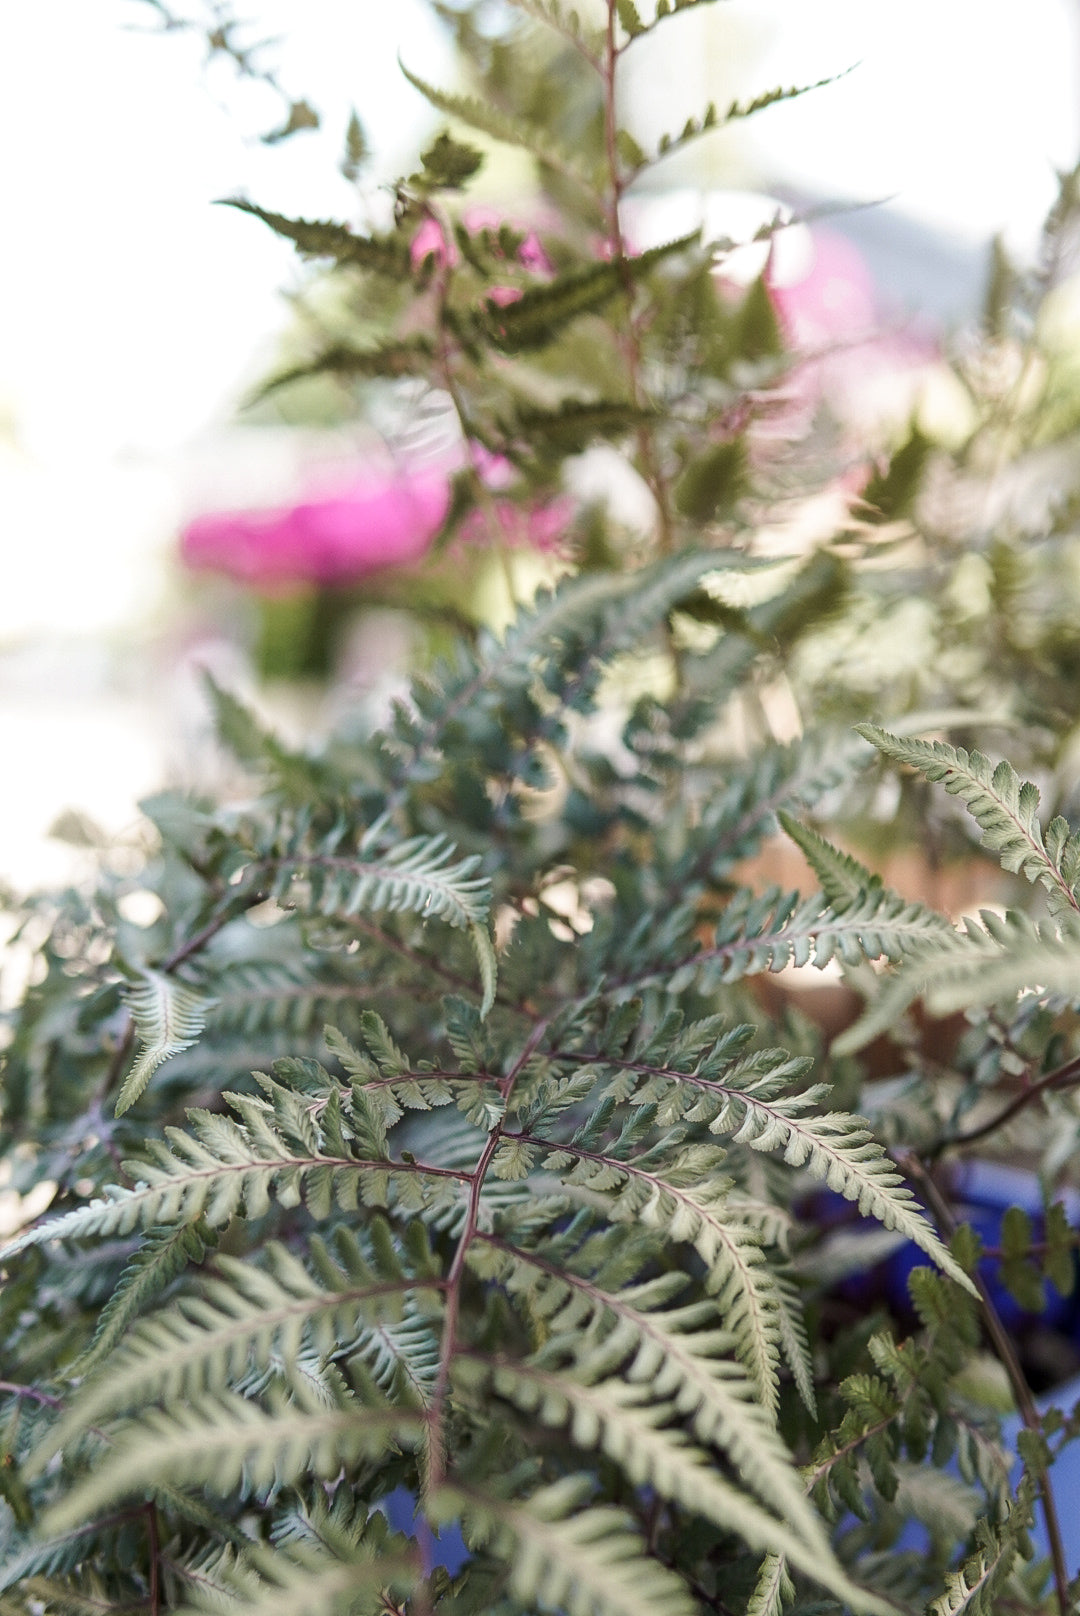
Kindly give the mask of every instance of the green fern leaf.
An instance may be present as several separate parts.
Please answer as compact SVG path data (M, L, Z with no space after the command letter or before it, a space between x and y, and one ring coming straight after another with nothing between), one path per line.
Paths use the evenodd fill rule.
M193 1224L151 1235L135 1254L102 1309L92 1343L71 1367L69 1374L82 1378L90 1374L115 1347L130 1325L172 1282L191 1263L201 1262L207 1248L214 1238L210 1230Z
M860 900L871 890L881 888L883 884L880 877L872 873L852 856L834 847L812 829L801 825L782 809L777 815L781 827L802 851L818 879L829 903L836 908Z
M598 262L527 289L517 300L506 305L489 303L485 322L488 336L503 352L515 354L547 345L578 316L597 310L667 258L698 245L698 231L630 257Z
M527 1500L514 1505L448 1487L441 1494L443 1512L450 1518L463 1511L481 1532L502 1525L514 1540L516 1551L507 1546L507 1556L511 1561L511 1590L529 1608L539 1605L573 1616L696 1616L697 1606L680 1578L647 1554L641 1540L621 1511L607 1506L585 1506L592 1484L588 1477L571 1476L540 1491Z
M550 1150L543 1163L574 1196L582 1192L588 1200L603 1191L608 1202L608 1215L615 1220L635 1222L692 1245L709 1269L709 1287L722 1306L724 1326L732 1333L736 1352L752 1376L765 1407L774 1408L778 1392L779 1322L773 1272L764 1259L758 1235L725 1206L726 1180L715 1186L706 1181L685 1183L685 1172L669 1173L651 1163L585 1149L575 1143L557 1144L532 1136L522 1136Z
M463 930L485 924L489 912L490 882L476 873L480 859L472 854L455 862L455 848L442 836L420 836L401 842L379 858L337 850L336 838L331 849L316 849L259 861L259 875L272 877L272 892L279 901L290 902L294 882L305 881L310 893L304 904L307 912L345 918L364 912L416 913L427 919L437 918Z
M1052 913L1080 912L1080 899L1062 870L1063 858L1075 868L1080 852L1063 821L1055 820L1054 855L1047 850L1038 818L1039 792L1034 784L1020 779L1007 761L994 765L983 754L934 742L902 739L872 725L858 725L858 732L894 761L916 769L932 782L941 782L947 791L959 797L983 832L982 844L997 855L1004 869L1042 885L1048 891Z
M771 1553L765 1557L759 1570L758 1579L746 1611L746 1616L782 1616L783 1608L794 1598L795 1590L787 1571L786 1563L782 1555Z
M259 1218L269 1209L272 1195L284 1206L296 1205L305 1191L324 1216L335 1200L344 1211L355 1211L362 1188L373 1204L383 1204L396 1188L415 1178L436 1185L432 1204L441 1200L440 1185L452 1190L470 1175L448 1168L332 1155L293 1148L263 1120L262 1128L250 1099L232 1097L247 1113L250 1129L216 1113L193 1111L191 1134L169 1129L172 1149L151 1141L152 1160L125 1162L125 1168L137 1182L135 1189L108 1187L105 1195L24 1232L0 1251L0 1261L7 1262L21 1250L59 1240L104 1238L161 1225L190 1224L201 1216L213 1227L225 1226L236 1214ZM430 1191L422 1191L422 1201L428 1204Z
M125 1078L116 1102L116 1114L121 1115L137 1101L155 1071L169 1058L193 1046L204 1029L206 1015L214 1001L176 978L154 970L144 970L126 992L126 1002L143 1045L135 1062Z
M138 1420L118 1429L106 1457L47 1513L44 1530L59 1534L120 1499L163 1481L182 1487L203 1487L222 1497L245 1480L257 1487L286 1484L312 1473L326 1477L337 1475L343 1462L380 1457L391 1443L411 1445L421 1440L424 1420L411 1410L352 1406L344 1408L294 1405L267 1413L252 1401L233 1395L198 1400L169 1410L143 1410Z
M247 402L253 406L296 382L326 375L345 381L356 379L385 379L428 374L432 362L433 348L427 336L420 335L407 339L385 342L369 348L359 348L336 342L319 348L309 357L275 372L248 395Z
M293 242L299 252L308 257L330 257L338 264L359 267L396 279L406 277L410 271L409 245L399 236L371 237L359 236L346 226L330 221L312 221L290 218L268 211L244 198L223 199L224 204L256 217L277 234Z
M874 1216L885 1228L897 1230L923 1250L947 1275L972 1294L977 1294L971 1281L943 1245L888 1156L860 1119L841 1112L809 1117L802 1115L806 1096L766 1101L733 1090L731 1103L710 1126L711 1131L730 1134L734 1141L760 1151L780 1151L789 1165L804 1169L856 1204L863 1216Z
M224 1393L256 1369L265 1368L273 1361L293 1384L306 1381L300 1363L302 1353L329 1354L344 1341L355 1340L364 1357L363 1324L400 1317L405 1294L418 1286L412 1279L376 1281L370 1270L353 1283L338 1271L332 1290L319 1285L284 1247L270 1246L265 1270L220 1255L217 1260L223 1278L205 1281L200 1293L140 1321L114 1350L107 1371L81 1387L70 1409L36 1454L34 1469L81 1432L122 1411L159 1401L173 1404Z
M498 141L527 151L540 162L592 195L596 192L595 177L580 167L573 155L560 149L552 140L548 131L507 115L490 101L442 90L410 72L399 59L399 65L406 79L437 110Z
M544 1360L566 1353L584 1374L601 1373L607 1364L621 1363L628 1382L650 1386L655 1397L669 1399L679 1415L687 1417L700 1442L723 1449L747 1482L794 1526L812 1535L816 1525L774 1427L770 1405L756 1396L757 1389L727 1357L734 1337L721 1310L710 1303L661 1310L649 1304L667 1295L670 1285L651 1282L614 1291L564 1269L560 1272L542 1258L492 1239L490 1243L509 1258L510 1268L499 1275L513 1292L515 1279L531 1266L544 1279L527 1287L531 1306L548 1315Z
M1008 911L1004 917L983 910L978 921L968 917L960 928L949 928L883 982L859 1020L836 1038L832 1046L836 1054L853 1053L893 1026L909 1005L922 997L932 1015L943 1016L976 1005L1007 1002L1026 990L1075 997L1075 964L1080 943L1080 923L1070 910L1061 914L1057 926L1039 926L1021 911Z

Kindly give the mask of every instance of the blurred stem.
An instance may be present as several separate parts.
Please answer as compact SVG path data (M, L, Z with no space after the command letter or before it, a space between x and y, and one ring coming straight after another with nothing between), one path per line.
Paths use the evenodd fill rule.
M624 265L622 278L627 315L627 324L622 344L628 370L633 405L639 409L646 409L650 402L642 380L641 324L634 311L635 287L633 277L625 270L626 246L621 223L621 205L626 187L618 154L616 95L617 66L622 50L616 40L616 0L606 0L607 13L603 77L605 147L609 178L609 195L607 206L609 247L615 259ZM661 469L652 429L644 423L637 428L636 439L644 477L657 505L659 549L662 555L670 554L674 542L673 523L668 486Z

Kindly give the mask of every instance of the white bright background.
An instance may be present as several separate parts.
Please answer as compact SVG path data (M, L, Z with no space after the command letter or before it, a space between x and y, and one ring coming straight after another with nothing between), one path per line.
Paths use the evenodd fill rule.
M0 795L0 873L21 887L63 874L65 858L44 833L62 806L84 807L114 831L130 821L137 796L159 784L170 768L169 707L154 704L126 646L152 646L171 622L167 558L190 491L192 459L223 430L245 386L258 377L287 314L279 293L296 275L292 253L255 221L210 203L240 191L282 211L345 217L356 199L336 170L348 108L357 106L386 178L408 168L433 117L396 70L397 51L423 76L447 82L453 64L423 0L253 0L241 10L282 41L272 55L286 88L321 108L327 128L268 149L255 136L276 121L277 103L235 81L226 63L206 73L196 37L151 35L152 11L135 0L10 0L0 11L0 432L0 750L8 786ZM767 113L702 162L707 179L800 189L835 200L893 199L889 206L934 229L977 243L1003 228L1016 249L1029 250L1053 191L1053 166L1071 166L1080 148L1080 29L1075 4L1053 0L730 0L669 24L670 52L632 80L627 108L640 129L659 133L711 98L810 81L859 65L838 85Z

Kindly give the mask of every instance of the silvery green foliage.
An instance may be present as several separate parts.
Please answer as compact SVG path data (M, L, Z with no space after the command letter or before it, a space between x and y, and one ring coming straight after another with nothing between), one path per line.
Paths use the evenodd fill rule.
M141 853L104 848L96 885L26 901L24 935L38 962L4 1051L0 1154L16 1193L53 1185L53 1205L7 1240L1 1301L0 1610L23 1613L174 1609L360 1616L691 1616L695 1612L949 1612L1047 1608L1025 1537L1043 1435L1028 1431L1019 1490L977 1386L981 1344L973 1235L937 1224L913 1188L1003 1071L1048 1058L1078 945L1074 838L1062 819L1040 830L1032 788L973 753L810 721L784 746L752 715L813 633L830 631L852 571L842 546L772 568L752 559L747 496L757 475L744 421L784 360L764 283L729 299L712 279L723 245L687 238L635 256L620 233L623 193L666 154L792 93L780 90L693 117L650 158L615 121L617 69L680 5L611 0L605 29L556 0L514 0L526 32L491 33L471 6L443 7L473 65L475 95L413 82L454 122L533 155L557 216L543 277L524 263L515 226L469 233L448 206L483 160L458 134L439 135L398 189L395 227L381 235L241 205L362 295L364 335L334 333L283 367L273 389L334 376L362 409L365 387L418 379L452 398L465 438L511 464L520 503L555 491L565 461L599 439L618 445L652 492L657 529L638 550L599 513L572 536L581 566L498 635L461 626L378 734L354 726L291 749L226 692L210 687L221 742L252 777L241 806L166 794L148 802ZM886 884L803 821L841 813L871 742L959 795L1006 866L1049 890L1053 915L956 924ZM847 1044L888 1029L918 997L950 1007L1000 1001L951 1074L952 1116L918 1067L859 1115L860 1070L759 989L792 966L871 976L881 989ZM852 1245L884 1235L921 1251L909 1307L844 1313ZM1073 1237L1059 1212L1039 1240L1014 1217L1002 1237L1011 1284L1069 1288ZM822 889L797 893L746 873L783 826L798 842ZM478 478L463 475L443 537L485 502ZM162 915L147 929L122 919L131 888L155 892ZM445 251L415 263L410 244L421 222L437 223ZM660 669L645 696L622 695L633 664ZM895 1546L907 1521L927 1527L925 1553ZM358 123L345 153L353 171L364 155ZM417 1507L410 1531L394 1511L404 1494ZM573 150L552 133L572 112Z

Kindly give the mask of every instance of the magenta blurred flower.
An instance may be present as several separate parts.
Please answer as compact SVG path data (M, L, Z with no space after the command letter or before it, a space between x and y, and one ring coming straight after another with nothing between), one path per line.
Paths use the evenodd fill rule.
M503 545L515 548L529 548L548 553L558 550L566 536L573 513L573 502L565 497L558 497L544 504L524 506L506 498L495 499L488 509L477 507L467 514L459 530L459 539L468 545L489 542L494 538Z
M417 270L430 255L438 265L454 267L460 260L455 241L434 217L427 217L421 223L410 245L412 269ZM528 230L517 251L516 262L532 274L551 274L553 267L534 229ZM471 236L486 230L496 232L507 222L515 231L525 228L515 221L505 219L495 209L484 206L474 206L464 211L461 223Z
M770 277L770 298L791 345L800 350L823 348L831 343L865 338L874 331L878 318L874 283L863 258L853 244L836 234L815 231L812 237L814 253L810 272L792 284Z
M381 569L415 562L425 554L449 509L450 491L447 477L433 473L407 475L399 473L360 481L333 497L308 500L286 508L209 513L193 520L181 534L181 555L189 567L224 572L240 581L271 588L301 581L328 584L347 583Z
M812 231L813 257L806 272L791 277L776 273L772 260L766 270L769 296L796 362L774 395L774 407L758 423L758 436L796 438L808 431L818 406L824 403L850 433L852 454L870 450L876 437L890 433L895 423L910 418L921 377L937 357L937 344L908 325L890 325L884 321L875 284L865 260L851 241L826 230Z
M432 256L439 267L457 265L459 255L454 240L445 233L440 223L434 217L427 217L421 223L410 245L410 259L414 271L418 270L428 257Z

